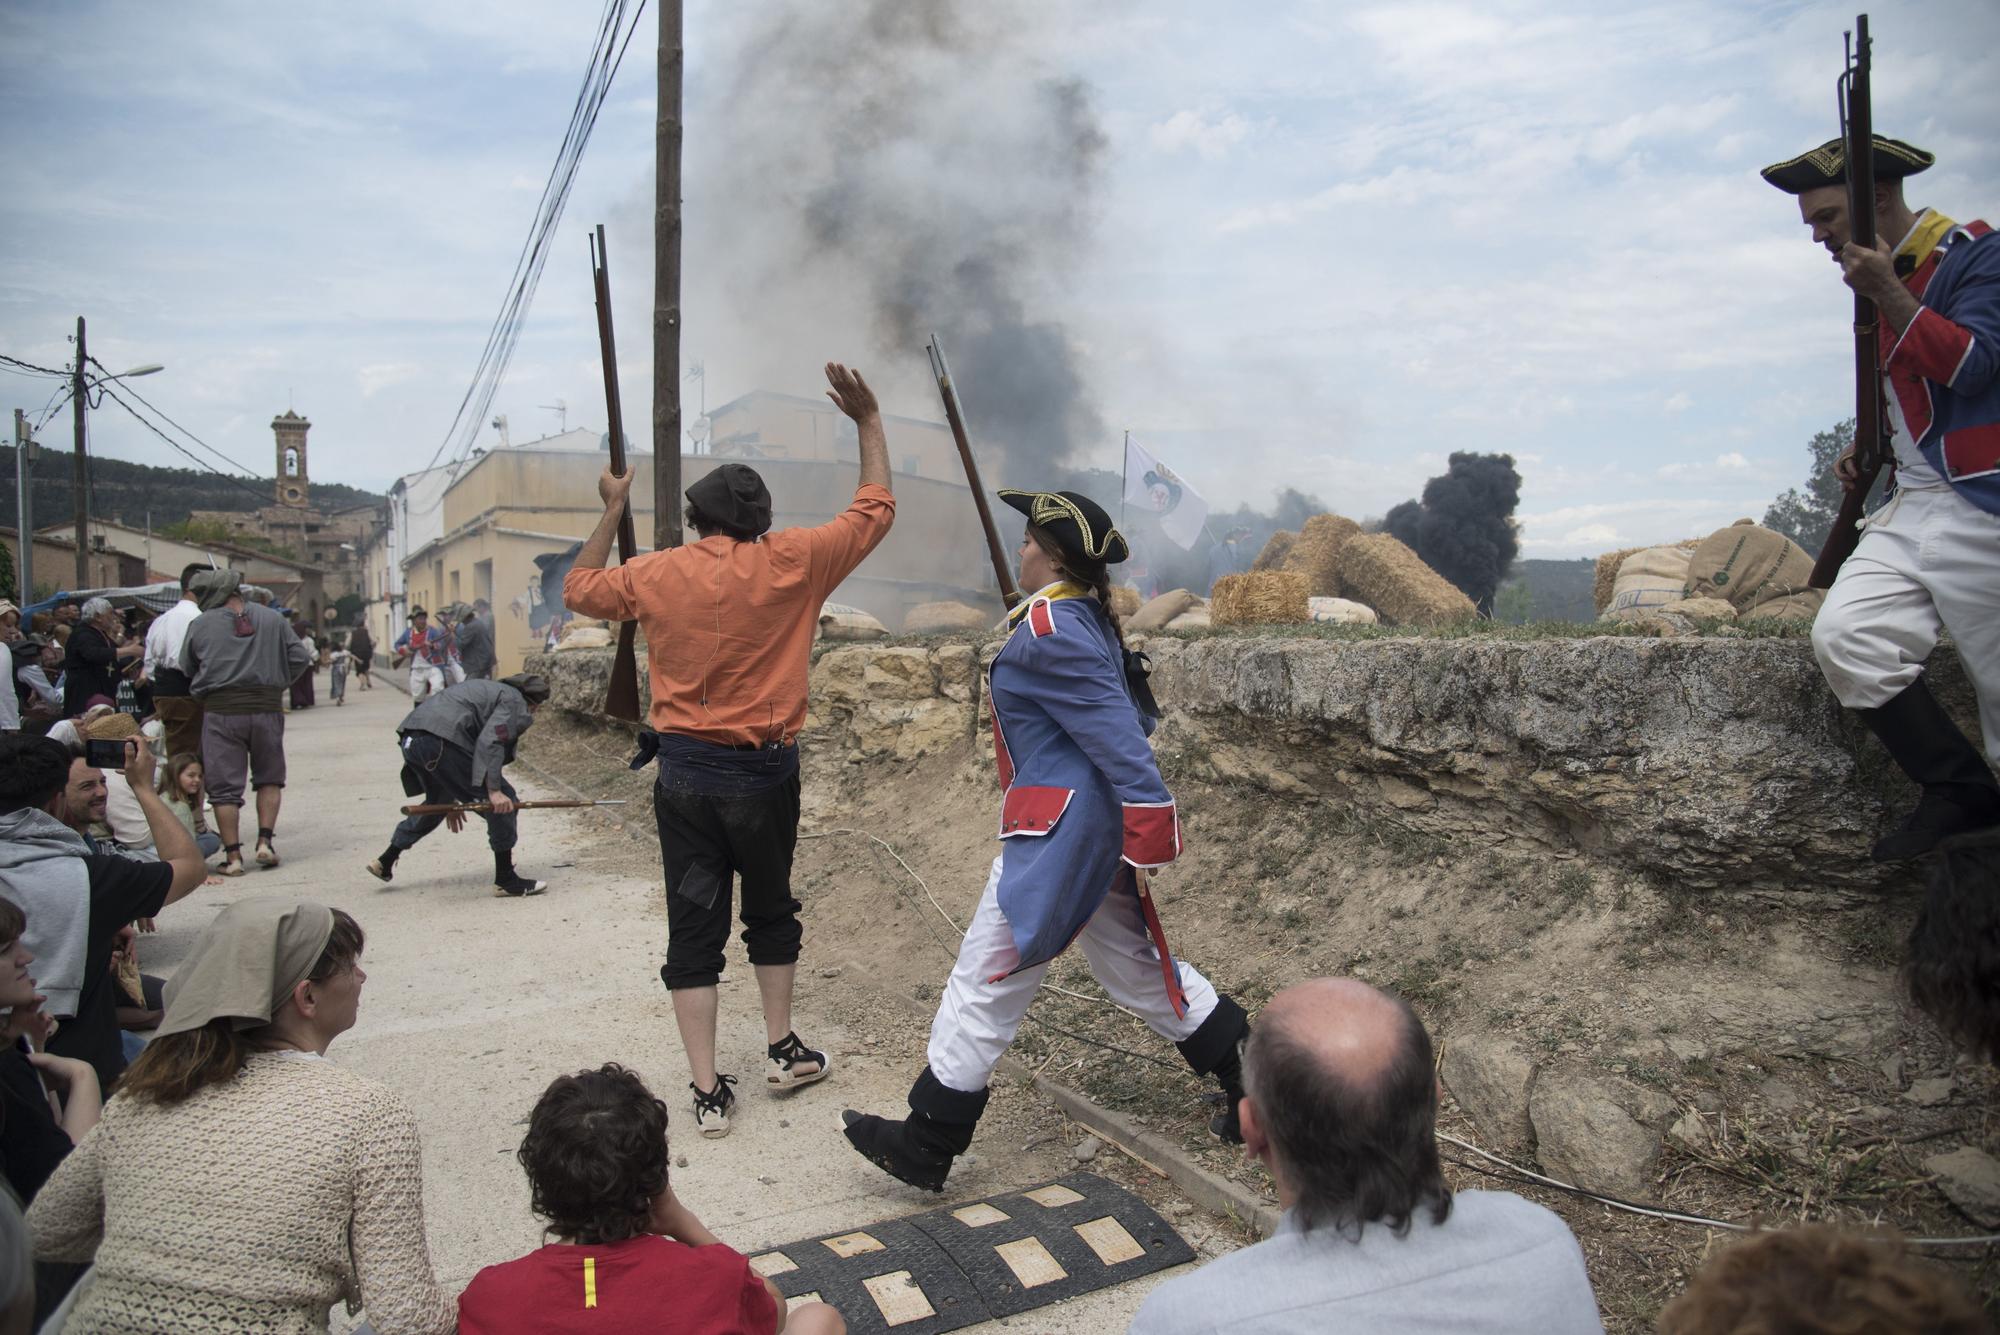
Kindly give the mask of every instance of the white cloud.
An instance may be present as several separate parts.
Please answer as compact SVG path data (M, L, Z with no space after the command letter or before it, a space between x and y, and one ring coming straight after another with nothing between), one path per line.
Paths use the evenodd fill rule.
M1216 160L1224 157L1250 133L1250 122L1233 112L1212 118L1193 109L1184 109L1149 128L1149 140L1155 149L1164 153L1191 151L1206 160Z
M1716 457L1715 466L1719 471L1732 472L1749 471L1753 466L1741 452L1730 451Z
M1677 415L1686 411L1692 406L1693 400L1691 395L1685 390L1679 390L1668 397L1662 405L1662 410L1671 415Z
M1561 542L1565 544L1578 545L1598 545L1608 549L1614 549L1618 544L1619 538L1617 529L1609 524L1598 523L1587 525L1571 530L1562 536Z
M420 364L413 361L364 365L358 368L356 374L364 398L371 398L383 389L414 380L423 375L426 369Z

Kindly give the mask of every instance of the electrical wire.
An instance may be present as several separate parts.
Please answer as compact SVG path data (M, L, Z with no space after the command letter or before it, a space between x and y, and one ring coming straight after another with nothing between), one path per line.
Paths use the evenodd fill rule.
M180 444L145 417L114 390L105 384L102 388L103 394L119 405L137 421L175 450L190 460L198 467L236 486L257 498L260 506L270 503L271 496L232 474L223 472Z
M135 399L154 415L168 423L185 438L229 465L252 477L260 476L257 471L226 455L208 443L153 404L127 382L121 386L123 392ZM109 370L94 357L89 357L90 362L103 370Z
M30 374L69 379L72 373L61 369L45 367L4 354L0 354L0 369L12 370L21 374Z
M647 1L640 0L626 21L627 0L607 0L598 27L591 60L514 269L507 294L493 323L469 385L441 442L421 471L429 471L450 448L454 464L469 453L509 365L550 250L550 246L594 126Z

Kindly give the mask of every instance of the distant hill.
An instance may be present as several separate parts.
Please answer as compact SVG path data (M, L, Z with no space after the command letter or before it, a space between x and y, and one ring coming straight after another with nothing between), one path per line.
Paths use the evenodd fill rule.
M1596 619L1593 595L1596 562L1592 557L1572 560L1529 559L1516 561L1498 589L1495 604L1495 619L1515 623L1534 621L1590 622Z
M186 520L194 509L248 511L276 503L273 481L243 478L240 486L204 470L161 467L93 456L90 461L93 514L141 528L149 517L155 529ZM33 521L37 529L72 517L73 453L53 451L44 445L32 466ZM384 497L349 486L313 482L309 492L313 506L325 512L382 501ZM18 525L14 446L0 446L0 527L11 529Z

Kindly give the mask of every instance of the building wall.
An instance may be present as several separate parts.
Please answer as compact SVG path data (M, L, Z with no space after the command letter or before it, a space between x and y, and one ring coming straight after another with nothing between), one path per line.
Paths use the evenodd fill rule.
M213 563L240 571L246 582L270 589L279 602L315 617L317 623L329 601L322 573L244 549L193 544L113 523L93 523L92 534L104 533L112 546L137 554L133 578L121 581L127 585L175 581L188 563ZM74 533L73 524L57 524L38 530L37 583L47 582L41 571L40 537L59 537L67 543Z
M727 403L711 414L710 453L722 458L844 462L858 465L858 436L854 424L827 401L758 390ZM939 423L889 415L884 423L893 472L947 481L963 476L949 428Z

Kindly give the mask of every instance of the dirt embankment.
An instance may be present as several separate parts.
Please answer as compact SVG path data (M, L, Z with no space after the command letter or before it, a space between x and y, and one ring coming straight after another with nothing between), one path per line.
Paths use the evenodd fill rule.
M1249 709L1172 714L1158 742L1162 765L1181 803L1188 851L1155 885L1174 948L1251 1008L1297 979L1346 972L1395 989L1417 1004L1440 1042L1448 1101L1443 1131L1511 1161L1612 1195L1733 1222L1828 1218L1941 1238L1991 1233L1946 1198L1926 1161L1964 1146L2000 1153L1994 1073L1960 1061L1898 996L1892 973L1915 906L1907 892L1818 894L1809 883L1749 896L1689 884L1617 856L1618 844L1561 848L1498 830L1441 836L1416 817L1461 800L1441 769L1426 806L1385 785L1377 802L1302 782L1288 759L1319 743L1296 719L1271 722L1267 746ZM934 1002L994 851L996 792L969 714L949 727L913 686L860 736L853 712L814 705L817 730L806 737L806 817L797 875L814 967L840 967L842 981L896 996L917 1014ZM1057 962L1014 1051L1030 1066L1174 1139L1213 1170L1268 1192L1262 1172L1207 1139L1205 1093L1169 1044L1108 1003L1075 952ZM1521 1181L1459 1147L1446 1145L1455 1184L1522 1191L1563 1214L1583 1242L1610 1330L1641 1331L1725 1234L1633 1215ZM597 795L631 796L632 857L655 858L647 799L650 775L623 770L628 733L571 715L531 732L523 758ZM1928 1251L1979 1293L2000 1290L2000 1250L1989 1246ZM910 677L908 657L836 667L853 691ZM921 1028L898 1014L896 1032L919 1061ZM1407 783L1409 752L1387 758L1379 774ZM896 729L925 733L915 755L897 755ZM1366 764L1367 740L1347 737L1350 773Z

